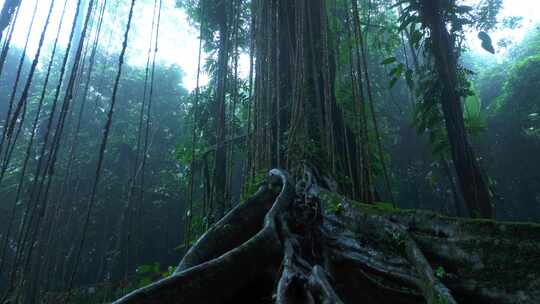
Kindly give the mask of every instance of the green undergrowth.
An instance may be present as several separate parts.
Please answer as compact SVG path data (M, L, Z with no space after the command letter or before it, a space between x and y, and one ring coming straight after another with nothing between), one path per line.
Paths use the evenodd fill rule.
M262 170L258 172L253 176L247 179L243 186L244 191L241 197L240 202L241 203L245 202L245 201L256 193L261 185L266 181L268 175L268 171L264 170Z

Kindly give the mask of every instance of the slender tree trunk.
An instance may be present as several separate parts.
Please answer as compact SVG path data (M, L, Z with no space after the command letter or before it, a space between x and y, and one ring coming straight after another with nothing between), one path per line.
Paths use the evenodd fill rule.
M451 149L451 153L466 205L473 217L481 217L488 218L494 216L494 211L490 199L489 192L474 152L468 140L463 117L463 110L460 96L457 91L458 85L457 59L451 37L447 30L446 25L441 15L442 9L440 0L422 0L421 11L423 21L431 30L432 51L434 56L436 67L443 85L442 108Z
M12 20L15 12L19 6L21 2L21 0L6 0L0 13L0 37L4 31L8 26Z
M219 5L220 9L224 14L220 20L219 29L220 42L218 58L217 85L215 97L216 107L215 121L216 133L216 148L214 164L213 187L213 191L211 201L211 206L214 207L214 215L221 217L224 212L224 199L226 191L227 157L227 149L224 143L226 138L226 129L225 112L226 106L225 101L228 66L229 44L229 31L228 16L227 12L228 8L226 1L222 1L222 4Z

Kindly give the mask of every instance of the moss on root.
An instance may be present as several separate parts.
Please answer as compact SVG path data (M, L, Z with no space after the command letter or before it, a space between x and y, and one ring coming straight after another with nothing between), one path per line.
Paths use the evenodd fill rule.
M515 295L518 299L524 291L540 290L540 225L533 223L512 222L478 219L454 218L423 210L407 210L397 209L388 204L365 204L348 200L336 193L324 192L321 196L323 204L330 210L335 210L334 206L338 205L354 207L353 214L335 213L341 220L352 223L354 218L360 215L382 217L406 225L412 236L426 253L434 269L441 265L447 271L446 275L441 279L445 281L460 280L456 283L471 292L481 290L495 296L502 292ZM400 249L400 243L398 238L382 238L377 240L376 245L383 252ZM523 296L523 303L528 303L527 298ZM359 238L365 237L365 230L364 235L358 234Z

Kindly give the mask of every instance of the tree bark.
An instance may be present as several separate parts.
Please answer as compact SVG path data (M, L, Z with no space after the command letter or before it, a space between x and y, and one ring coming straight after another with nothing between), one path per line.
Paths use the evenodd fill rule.
M219 42L217 78L217 86L215 96L215 105L216 109L215 118L216 143L217 147L215 152L214 167L211 203L212 215L220 219L225 211L226 186L227 160L227 148L224 144L226 137L226 117L225 112L226 106L225 101L228 69L229 47L229 42L228 1L220 1L217 7L219 11L223 12L219 22Z

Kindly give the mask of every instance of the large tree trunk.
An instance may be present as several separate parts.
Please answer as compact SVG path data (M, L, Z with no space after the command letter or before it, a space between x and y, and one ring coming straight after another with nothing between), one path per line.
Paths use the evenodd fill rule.
M432 51L439 76L443 86L442 103L442 108L451 149L451 153L458 177L459 184L463 192L464 199L468 209L473 217L479 217L490 218L494 216L493 207L490 202L489 190L482 174L474 152L468 140L463 117L463 110L460 96L457 91L459 87L455 49L442 16L441 0L422 0L421 5L421 13L423 22L429 27L431 34Z
M450 218L427 212L397 210L379 206L366 205L350 201L326 189L319 174L305 167L295 180L285 172L275 169L270 172L267 183L245 203L237 206L199 239L183 258L174 275L131 293L113 303L393 303L540 303L540 226L535 224L520 224Z
M347 172L347 178L351 181L345 185L338 185L344 193L353 194L352 188L360 191L361 178L354 169L361 160L359 148L355 142L345 139L354 137L354 133L345 122L341 109L337 102L334 89L336 76L335 49L328 26L326 2L321 0L304 0L300 1L278 0L256 0L252 14L257 22L253 29L254 33L255 57L257 57L254 106L255 110L255 144L252 148L256 156L251 169L256 173L271 167L284 167L300 161L307 161L313 166L330 174L336 171Z

